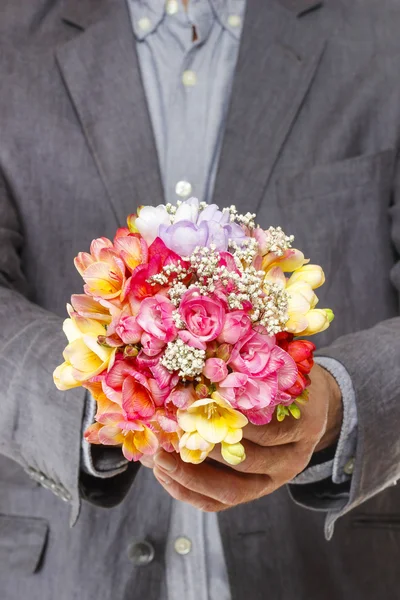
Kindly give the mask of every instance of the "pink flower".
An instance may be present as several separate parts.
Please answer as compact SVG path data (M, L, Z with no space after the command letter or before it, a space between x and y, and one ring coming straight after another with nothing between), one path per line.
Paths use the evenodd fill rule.
M181 431L177 421L176 412L176 408L170 405L170 406L158 409L156 413L154 421L152 423L152 427L157 435L159 446L168 452L179 452L179 437L178 432Z
M157 293L154 297L146 298L142 301L137 318L137 322L142 328L146 332L158 340L167 343L175 339L177 334L177 329L173 317L173 313L175 309L174 305L166 298Z
M130 316L121 316L118 323L115 328L115 332L121 339L125 344L135 344L139 342L142 334L142 328L138 325L136 317Z
M278 390L278 378L276 373L269 376L262 380L254 379L243 373L230 373L224 380L219 383L218 390L221 396L231 404L235 408L244 411L264 408L274 403Z
M178 337L186 344L190 346L198 349L205 350L207 349L207 344L199 339L189 331L187 330L180 330L178 333Z
M283 391L292 386L296 380L297 374L297 366L293 359L284 351L275 344L275 337L267 334L261 327L256 330L251 330L247 336L237 342L233 349L229 364L234 370L248 375L257 379L264 379L268 376L277 372L278 378L279 389Z
M150 392L147 375L151 375L150 372L145 372L136 361L131 360L127 361L122 358L118 358L111 369L102 378L102 389L108 398L122 406L123 402L123 388L125 381L128 377L132 377Z
M218 358L210 358L206 360L205 365L203 369L203 374L212 382L220 382L226 378L228 374L228 370L226 364L222 359Z
M245 416L248 418L249 422L255 425L265 425L269 423L272 419L277 403L271 403L270 405L264 408L260 409L252 409L244 412Z
M144 352L149 356L155 356L160 353L165 346L165 342L156 338L148 333L144 332L141 337L141 342Z
M247 335L251 328L251 321L249 316L243 311L237 310L226 314L225 321L221 332L218 338L218 342L225 342L229 344L234 344Z
M225 320L225 310L221 301L217 299L206 296L202 296L198 288L191 288L183 295L179 309L180 316L190 333L203 342L211 341L217 338L221 331Z
M185 409L191 404L198 399L194 388L192 384L179 383L171 392L167 399L167 403L172 403L176 407L180 409Z
M271 373L275 372L277 368L282 363L278 363L272 359L272 351L275 346L275 338L266 334L251 329L246 336L238 340L232 351L231 358L229 364L236 371L255 377L261 378Z

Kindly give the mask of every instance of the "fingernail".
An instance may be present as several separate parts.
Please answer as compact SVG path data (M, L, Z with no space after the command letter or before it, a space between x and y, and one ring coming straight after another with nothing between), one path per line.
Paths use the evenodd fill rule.
M156 465L167 471L171 472L175 470L177 466L176 458L170 453L160 452L155 455L154 460Z
M156 478L166 485L169 485L172 481L166 474L162 472L158 469L154 469L153 471Z

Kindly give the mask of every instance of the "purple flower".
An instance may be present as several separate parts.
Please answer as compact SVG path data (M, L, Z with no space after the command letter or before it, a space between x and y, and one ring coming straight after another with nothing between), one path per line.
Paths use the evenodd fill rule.
M191 198L181 204L177 211L174 225L160 224L158 235L167 247L181 256L189 256L197 246L209 247L214 244L217 251L227 251L229 240L233 240L239 245L246 237L245 232L239 224L230 222L230 216L228 211L220 211L216 204L209 205L200 212L198 208L199 204L197 198Z
M168 248L172 250L181 256L189 256L194 250L196 246L207 246L208 228L206 223L201 224L200 227L190 221L183 220L169 226L160 225L159 232L159 236Z

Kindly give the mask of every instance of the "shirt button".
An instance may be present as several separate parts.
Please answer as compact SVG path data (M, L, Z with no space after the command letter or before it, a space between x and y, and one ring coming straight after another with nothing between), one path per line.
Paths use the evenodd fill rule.
M344 467L344 473L348 475L352 475L354 471L355 461L355 459L354 458L350 458L352 459L348 460Z
M197 77L195 72L191 70L187 70L183 72L182 79L183 84L187 87L191 87L196 85L197 81Z
M142 31L146 31L150 29L151 25L151 22L149 18L145 17L142 17L138 22L139 27Z
M191 540L185 537L179 537L175 540L174 547L176 552L181 555L186 555L191 552L192 544Z
M128 557L135 566L145 566L149 564L153 561L155 554L154 548L151 543L145 540L133 542L128 548Z
M183 198L189 196L192 191L192 186L188 181L182 180L176 184L175 191L177 195Z
M177 0L167 0L166 5L166 11L168 15L173 15L177 13L179 8Z
M241 24L241 18L239 15L231 14L228 18L228 25L232 27L239 27Z

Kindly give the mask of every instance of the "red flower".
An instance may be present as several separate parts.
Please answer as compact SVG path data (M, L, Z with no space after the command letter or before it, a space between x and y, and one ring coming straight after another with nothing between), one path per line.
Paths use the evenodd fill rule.
M154 275L161 273L164 266L171 264L179 264L185 267L189 266L178 255L166 247L164 243L160 238L156 238L152 244L148 247L148 263L137 266L133 271L129 287L129 294L142 301L144 298L154 296L164 287L160 284L151 285L147 280Z
M293 334L286 332L282 332L277 334L276 338L277 344L289 354L296 363L298 369L298 373L296 381L291 388L286 391L292 396L297 397L302 394L306 387L310 385L311 381L308 375L314 365L313 354L316 348L314 344L307 340L295 340Z

